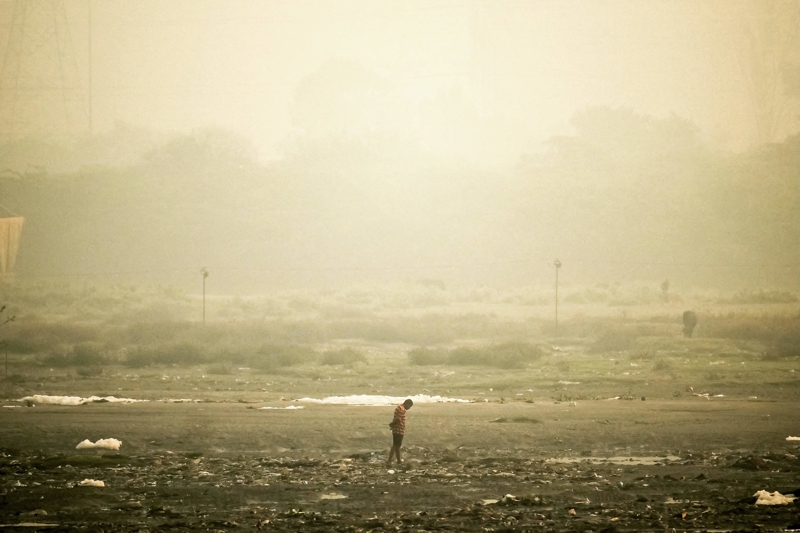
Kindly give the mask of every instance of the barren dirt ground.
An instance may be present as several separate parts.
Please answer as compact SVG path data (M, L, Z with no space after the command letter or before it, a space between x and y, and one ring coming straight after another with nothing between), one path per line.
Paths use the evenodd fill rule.
M754 493L761 489L789 494L800 488L800 444L785 439L800 434L796 402L692 398L668 400L606 400L416 405L409 413L404 466L390 469L385 465L392 408L307 405L301 410L258 410L259 403L143 403L127 405L100 403L72 407L45 405L0 409L0 522L4 530L154 531L158 530L373 531L781 531L800 528L799 502L775 506L755 505ZM113 438L123 441L120 451L75 450L80 441ZM105 488L77 486L84 479L103 480Z

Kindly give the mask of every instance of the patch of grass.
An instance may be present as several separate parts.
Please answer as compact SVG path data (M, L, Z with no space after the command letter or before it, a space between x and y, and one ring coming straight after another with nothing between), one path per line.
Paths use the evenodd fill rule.
M78 366L86 369L108 363L107 357L103 353L101 346L97 343L90 342L86 342L75 345L66 353L51 353L41 359L42 364L52 367L69 367Z
M672 370L672 366L671 363L663 359L659 359L653 366L653 370L657 372L668 372Z
M336 350L330 350L323 353L320 360L320 364L325 365L351 365L358 362L366 363L367 360L364 354L359 350L348 347Z
M558 361L557 361L554 366L559 372L569 372L570 368L570 364L567 360L562 359Z
M654 356L654 352L647 350L642 351L636 351L630 354L628 357L631 360L652 360Z
M76 369L76 373L78 376L86 378L91 377L96 377L104 374L104 370L102 366L81 366Z
M18 319L12 327L4 328L5 344L9 351L16 353L29 354L56 350L64 346L68 346L72 344L99 340L100 332L99 327L63 322L53 322L32 318L30 319Z
M217 375L228 375L232 374L232 366L228 363L221 362L209 365L206 369L206 374Z
M635 344L637 338L633 335L625 332L613 331L609 331L597 339L591 346L589 350L594 353L616 352L630 350Z
M309 347L300 345L263 345L253 357L252 366L261 370L269 371L316 361L317 357L317 353Z
M524 343L506 343L502 344L482 347L459 347L452 350L417 348L408 352L409 361L416 365L423 365L446 364L460 366L485 366L503 368L520 368L540 358L542 354L540 349L536 346Z
M495 419L490 421L490 423L519 423L538 424L543 422L539 419L525 416L519 417L513 417L507 418L503 417Z
M703 337L709 337L730 339L755 340L784 343L784 339L797 341L800 337L800 321L796 315L785 314L781 315L773 314L728 313L726 314L716 314L700 315L698 325Z
M128 354L124 362L128 367L139 368L154 365L165 365L169 364L182 365L195 365L208 362L208 358L203 347L198 344L189 342L179 342L164 345L160 345L148 347L141 347L134 351Z
M793 303L798 301L798 296L788 291L772 290L765 291L762 289L756 290L750 290L740 291L729 297L718 298L717 303L724 304L768 304Z
M420 347L408 351L407 354L409 361L412 365L422 366L441 365L446 363L449 352L447 349L435 348L424 348Z

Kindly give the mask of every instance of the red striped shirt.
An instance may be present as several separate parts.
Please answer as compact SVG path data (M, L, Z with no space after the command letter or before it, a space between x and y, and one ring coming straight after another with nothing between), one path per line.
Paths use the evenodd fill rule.
M402 403L395 408L394 415L393 419L390 425L391 427L392 433L399 435L404 435L405 429L405 421L406 409Z

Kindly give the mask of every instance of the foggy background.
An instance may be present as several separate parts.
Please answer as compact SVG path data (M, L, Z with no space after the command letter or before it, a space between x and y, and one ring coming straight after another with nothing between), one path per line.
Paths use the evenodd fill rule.
M212 292L246 292L294 286L331 286L349 283L439 280L446 285L551 283L556 257L565 283L632 281L659 284L668 277L675 287L800 287L800 12L796 0L606 1L268 1L176 0L164 1L66 0L62 2L0 2L0 215L26 216L16 269L17 279L144 281L198 287L200 267L208 267Z

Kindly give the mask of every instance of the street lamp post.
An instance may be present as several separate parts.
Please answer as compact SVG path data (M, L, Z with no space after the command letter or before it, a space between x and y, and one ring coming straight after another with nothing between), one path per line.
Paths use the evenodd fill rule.
M202 316L203 324L205 327L206 320L205 315L206 317L206 279L209 275L209 274L206 268L202 268L200 272L201 272L203 281L202 298Z
M558 276L559 270L562 265L560 261L557 258L554 263L556 270L555 298L555 336L558 337Z

